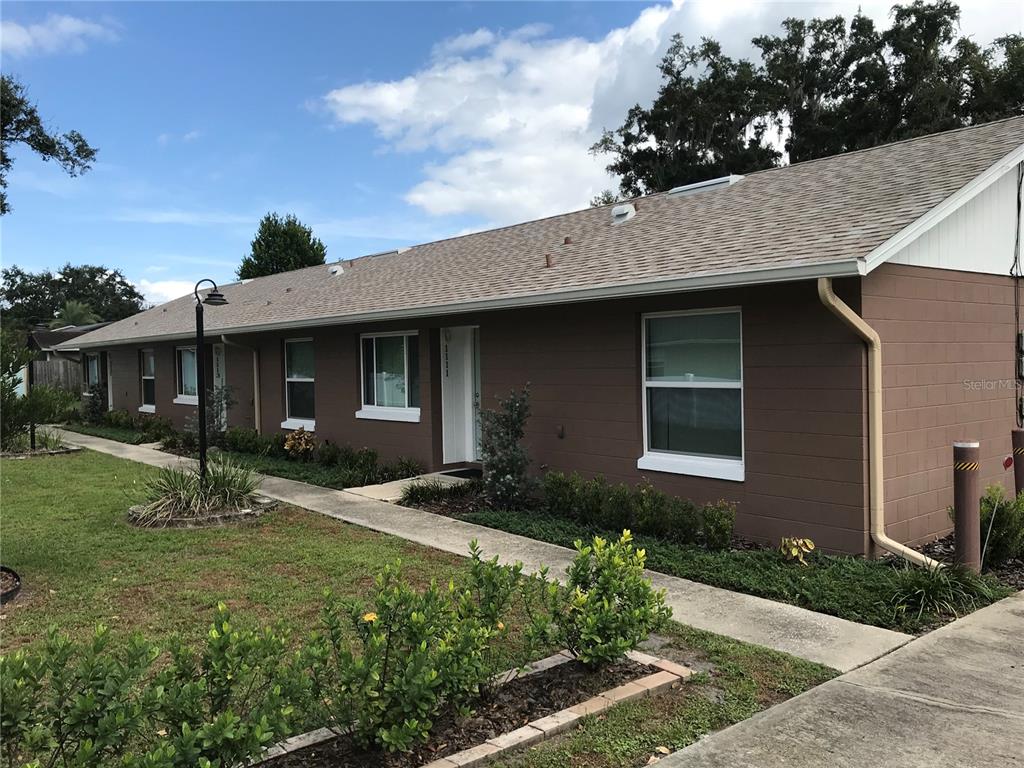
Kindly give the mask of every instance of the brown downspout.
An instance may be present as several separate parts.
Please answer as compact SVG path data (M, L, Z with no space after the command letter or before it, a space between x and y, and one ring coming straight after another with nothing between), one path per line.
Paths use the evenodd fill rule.
M878 546L916 564L931 568L942 566L938 562L890 538L885 531L883 456L882 363L880 337L872 327L835 294L831 278L819 278L817 282L819 298L824 305L865 342L867 349L867 399L869 442L868 454L870 535L874 543Z
M226 345L237 347L237 348L250 350L252 354L253 370L253 383L254 391L253 395L255 427L257 434L262 434L260 383L259 351L257 347L252 347L230 340L225 334L221 334L221 341Z

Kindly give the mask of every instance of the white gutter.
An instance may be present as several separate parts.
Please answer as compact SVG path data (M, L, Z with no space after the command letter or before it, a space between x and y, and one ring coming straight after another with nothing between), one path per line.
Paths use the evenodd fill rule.
M259 351L258 348L242 344L228 339L227 334L221 334L221 341L226 345L248 350L252 352L254 398L253 396L254 408L254 415L255 427L257 434L262 434L261 419L261 407Z
M608 299L625 298L815 279L822 277L862 276L867 273L863 259L849 259L841 261L746 270L741 272L644 281L633 283L616 283L584 288L569 288L541 293L472 301L339 315L219 328L208 327L209 333L242 334L420 318L476 312L542 306ZM194 338L194 331L95 341L86 341L88 334L75 340L80 348L91 348L181 340ZM207 312L207 326L215 312Z
M885 531L883 456L883 400L881 339L876 331L835 294L831 278L823 277L817 280L819 298L826 307L864 340L867 347L867 398L869 437L868 461L870 534L873 541L878 546L916 564L930 568L941 567L940 563L890 538Z

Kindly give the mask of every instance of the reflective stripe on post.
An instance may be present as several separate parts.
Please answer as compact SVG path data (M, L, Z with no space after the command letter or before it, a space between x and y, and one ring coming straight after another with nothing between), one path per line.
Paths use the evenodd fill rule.
M980 444L976 442L954 442L953 447L953 458L955 563L980 573L981 560L980 543Z
M1024 429L1012 429L1011 435L1015 490L1017 496L1024 490Z

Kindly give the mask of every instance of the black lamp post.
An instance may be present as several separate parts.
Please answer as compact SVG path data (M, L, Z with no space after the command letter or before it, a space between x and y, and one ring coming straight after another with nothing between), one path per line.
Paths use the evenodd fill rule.
M206 405L205 366L204 333L204 304L215 306L220 306L228 304L227 299L220 293L216 284L212 279L203 279L196 283L194 291L196 302L196 342L199 436L199 457L200 479L205 481L207 465L207 438ZM199 293L199 286L208 281L213 287L205 297L201 299Z

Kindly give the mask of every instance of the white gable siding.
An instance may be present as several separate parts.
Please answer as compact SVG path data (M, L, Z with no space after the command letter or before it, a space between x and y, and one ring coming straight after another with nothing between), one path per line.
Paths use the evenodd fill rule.
M1016 217L1016 194L1017 170L1013 168L975 197L891 257L891 263L993 274L1008 274L1013 260Z

